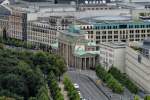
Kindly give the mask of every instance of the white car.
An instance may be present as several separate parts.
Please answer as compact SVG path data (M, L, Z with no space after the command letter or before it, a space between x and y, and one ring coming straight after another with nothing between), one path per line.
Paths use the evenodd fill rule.
M75 83L74 82L74 87L77 89L79 89L79 85Z

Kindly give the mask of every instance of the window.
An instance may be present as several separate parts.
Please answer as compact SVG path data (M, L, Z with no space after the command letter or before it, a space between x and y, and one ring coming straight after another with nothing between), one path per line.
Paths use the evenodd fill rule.
M138 55L138 62L141 63L142 58L140 57L142 56Z
M145 33L145 30L141 30L141 33Z
M118 31L114 31L114 34L118 34Z
M118 38L118 35L114 35L114 38Z
M139 28L139 25L135 25L135 28Z
M123 29L127 28L127 25L119 25L120 30L121 29Z
M109 33L111 36L112 32L113 31L108 31L108 35Z
M133 25L129 25L129 28L133 28Z
M134 31L137 33L139 33L139 30Z
M141 28L145 28L145 26L143 25L141 25Z

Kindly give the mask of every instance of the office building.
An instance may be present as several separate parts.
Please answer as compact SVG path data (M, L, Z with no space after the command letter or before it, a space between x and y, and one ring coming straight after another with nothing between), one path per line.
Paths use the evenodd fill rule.
M119 43L120 42L116 43L118 42L114 43L101 43L99 49L100 47L99 51L100 50L99 60L101 65L107 70L108 70L112 67L116 67L118 69L123 73L125 73L125 54L126 44L121 42Z
M126 47L125 64L125 71L126 73L129 77L131 79L144 91L147 93L150 93L150 84L149 86L150 82L150 60L138 51L134 49L131 47Z

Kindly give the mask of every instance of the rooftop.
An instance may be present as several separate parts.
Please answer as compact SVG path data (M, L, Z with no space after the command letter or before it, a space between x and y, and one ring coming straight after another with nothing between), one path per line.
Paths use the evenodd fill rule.
M110 42L108 43L101 43L100 45L108 46L109 47L117 49L118 48L125 48L126 47L126 43L120 42Z
M143 42L142 48L150 49L150 38L145 40Z
M5 6L0 5L0 16L3 15L7 15L5 16L10 15L10 11L4 7Z

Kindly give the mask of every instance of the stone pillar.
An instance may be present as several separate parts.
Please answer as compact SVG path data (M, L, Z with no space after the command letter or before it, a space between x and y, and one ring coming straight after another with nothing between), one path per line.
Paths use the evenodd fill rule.
M91 66L91 57L89 57L89 69Z
M75 68L79 67L78 66L77 61L77 57L75 55Z
M84 61L84 69L85 71L87 66L86 65L87 62L85 61L87 60L85 56Z
M95 67L95 57L93 57L93 67Z

